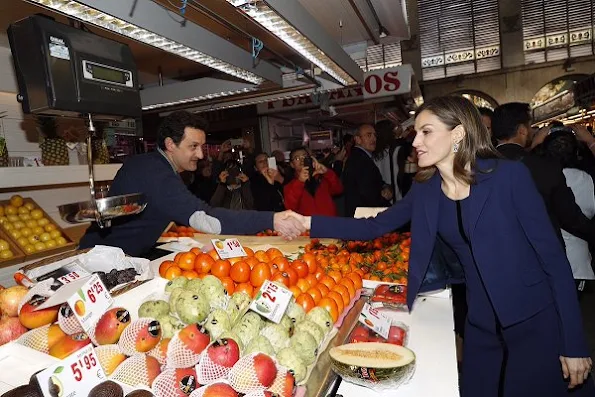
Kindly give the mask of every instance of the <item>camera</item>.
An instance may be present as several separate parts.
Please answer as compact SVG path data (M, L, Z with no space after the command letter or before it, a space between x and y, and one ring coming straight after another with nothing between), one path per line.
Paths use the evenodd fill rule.
M227 163L226 168L228 175L226 179L226 184L233 184L237 182L238 177L242 172L242 168L239 162L233 161L231 161Z
M560 126L556 125L551 127L550 130L549 134L558 133L565 133L575 135L575 134L574 130L570 127L566 126Z
M314 165L313 160L311 156L306 156L303 161L303 165L304 167L308 167L309 171L309 173L310 179L313 175L314 169Z

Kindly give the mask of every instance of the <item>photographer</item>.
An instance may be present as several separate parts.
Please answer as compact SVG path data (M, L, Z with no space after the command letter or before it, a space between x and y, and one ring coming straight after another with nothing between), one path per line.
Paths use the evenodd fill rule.
M261 211L280 211L284 210L283 193L284 176L276 169L269 168L268 161L268 155L265 153L260 153L255 157L256 161L256 173L251 179L251 183L252 193L254 200L255 209Z
M237 210L250 210L254 209L254 202L250 186L249 178L243 173L241 165L237 162L232 160L225 163L225 169L219 173L219 184L212 197L210 203L213 207L219 207Z
M320 215L337 216L337 211L332 197L342 193L343 187L337 175L312 157L305 148L299 148L293 150L290 155L291 166L295 171L295 178L284 187L285 207L304 215Z

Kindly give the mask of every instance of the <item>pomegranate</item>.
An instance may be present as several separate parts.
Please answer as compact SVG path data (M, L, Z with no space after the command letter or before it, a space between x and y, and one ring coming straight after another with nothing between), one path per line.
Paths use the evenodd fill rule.
M3 345L11 341L15 340L23 334L29 330L22 325L17 317L2 317L0 320L0 345Z
M8 288L7 288L0 291L0 312L3 316L14 317L18 316L18 308L19 304L26 294L27 294L28 290L25 286L13 286Z

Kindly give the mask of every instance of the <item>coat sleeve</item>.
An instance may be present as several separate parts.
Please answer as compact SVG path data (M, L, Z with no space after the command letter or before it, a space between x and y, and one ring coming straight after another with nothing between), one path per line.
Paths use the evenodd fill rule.
M416 183L406 197L393 205L385 211L372 218L361 219L323 216L313 216L311 226L311 237L335 238L350 240L370 240L392 231L402 226L411 220L413 206L418 188Z
M297 179L294 179L286 185L285 185L284 189L284 193L285 209L294 211L298 212L300 202L305 190L305 184Z
M337 175L333 170L329 169L328 169L326 173L324 174L324 178L328 183L330 195L335 196L340 195L343 191L343 186L340 180Z
M560 245L546 211L545 205L527 168L519 163L519 167L514 167L511 177L513 182L512 189L512 195L517 217L530 243L537 254L541 263L554 297L554 301L560 318L561 335L563 344L561 354L570 357L585 357L589 355L583 330L582 319L571 268L564 251Z

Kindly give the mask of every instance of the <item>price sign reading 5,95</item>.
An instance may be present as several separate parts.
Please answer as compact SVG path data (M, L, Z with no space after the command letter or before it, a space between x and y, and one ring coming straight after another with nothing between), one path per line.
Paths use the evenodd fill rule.
M88 396L90 390L98 384L106 380L106 376L103 369L99 363L92 344L89 344L64 359L58 364L52 366L36 375L43 394L45 397L63 396Z
M100 279L98 275L95 274L74 294L70 297L67 301L75 315L81 324L84 331L88 333L93 326L112 304L113 300L107 289Z
M289 304L292 297L292 292L287 289L266 280L261 287L256 297L252 302L250 306L250 309L270 320L276 323L280 322Z
M248 256L239 241L235 238L231 238L229 239L221 240L215 239L211 240L213 246L221 259L228 259L238 257L243 257Z

